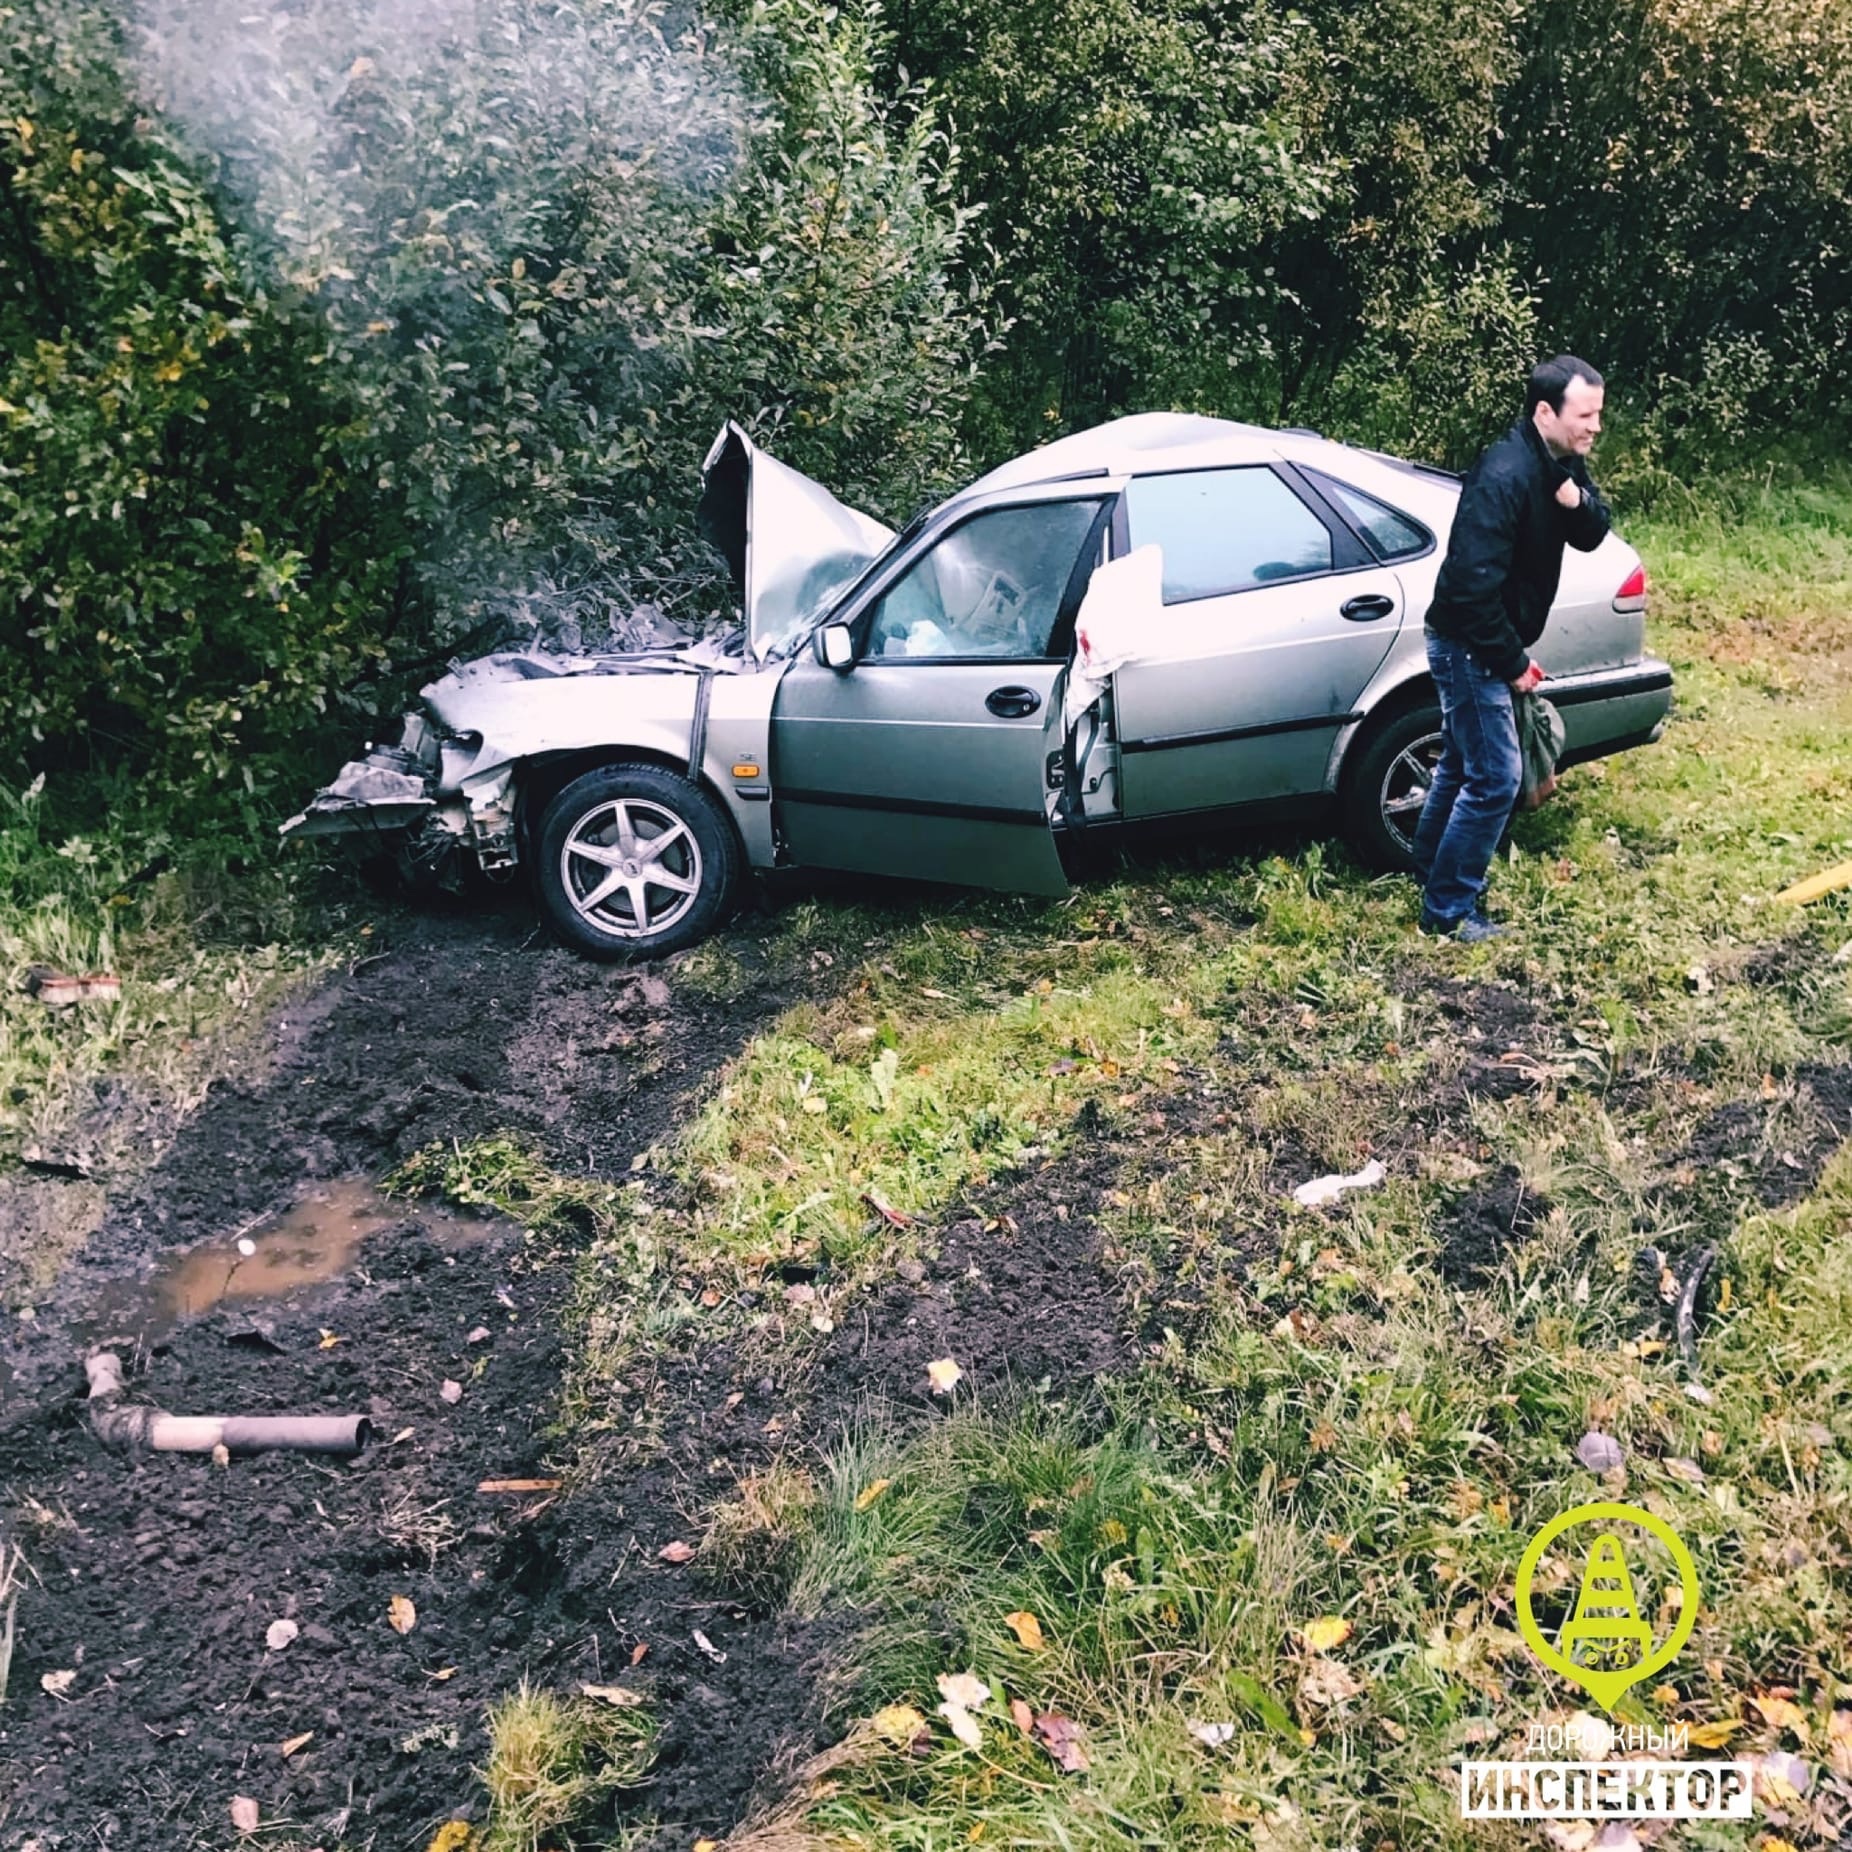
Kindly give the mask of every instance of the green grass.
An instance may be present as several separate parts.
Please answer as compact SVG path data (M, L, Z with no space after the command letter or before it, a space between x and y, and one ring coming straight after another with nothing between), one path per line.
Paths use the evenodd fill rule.
M1466 1829L1445 1773L1467 1754L1520 1753L1528 1724L1562 1720L1587 1700L1536 1664L1514 1630L1511 1581L1529 1535L1568 1505L1616 1494L1666 1515L1695 1552L1705 1601L1693 1640L1659 1682L1621 1700L1624 1720L1734 1726L1732 1752L1799 1748L1820 1767L1814 1806L1764 1826L1797 1844L1837 1826L1825 1748L1833 1714L1852 1705L1851 1161L1842 1153L1801 1206L1763 1213L1745 1182L1685 1154L1719 1112L1745 1111L1742 1161L1842 1141L1810 1101L1801 1070L1845 1063L1852 1000L1852 898L1794 911L1773 895L1852 848L1852 485L1700 491L1631 531L1656 579L1651 640L1678 668L1678 711L1661 746L1573 772L1562 800L1521 823L1493 890L1513 937L1472 950L1416 939L1409 884L1365 878L1328 844L1256 860L1144 866L1056 907L977 900L921 910L842 906L786 924L833 957L834 996L773 1024L725 1073L687 1133L651 1163L668 1274L735 1289L792 1257L821 1265L846 1298L921 1244L870 1203L938 1220L1005 1168L1061 1150L1088 1100L1125 1156L1099 1211L1106 1247L1147 1294L1191 1288L1190 1321L1079 1416L1008 1404L903 1432L871 1414L784 1498L751 1486L716 1511L711 1572L801 1614L854 1613L860 1627L831 1684L846 1741L747 1845L1341 1848L1535 1843L1522 1829ZM1550 1208L1531 1237L1461 1284L1439 1271L1452 1205L1508 1167ZM1668 1311L1642 1283L1641 1248L1684 1254L1720 1241L1725 1302L1703 1327L1700 1402L1689 1394ZM1474 1050L1443 1002L1492 984L1532 1009L1526 1084L1505 1097L1461 1091ZM1273 1153L1312 1170L1386 1158L1388 1182L1325 1213L1288 1208ZM1006 1696L1080 1725L1092 1767L1073 1777L1010 1721ZM974 1752L936 1714L939 1675L974 1670L993 1688ZM1627 1448L1622 1471L1599 1482L1573 1454L1590 1426ZM817 1339L794 1319L777 1342L792 1381ZM923 1719L927 1754L892 1739L896 1704ZM1190 1101L1160 1139L1138 1140L1145 1114ZM1026 1650L1004 1617L1035 1613L1046 1642ZM1742 1831L1692 1827L1686 1844L1741 1845ZM1316 1651L1317 1621L1345 1622L1341 1643Z
M856 1426L719 1494L704 1523L700 1575L758 1609L854 1618L827 1686L840 1742L743 1845L773 1848L1224 1847L1273 1852L1537 1844L1527 1829L1465 1829L1445 1776L1465 1755L1499 1755L1586 1701L1534 1662L1513 1629L1513 1576L1528 1536L1567 1506L1610 1491L1666 1515L1695 1552L1704 1599L1693 1640L1659 1682L1622 1700L1625 1718L1731 1727L1730 1752L1797 1749L1817 1771L1807 1808L1757 1826L1796 1846L1839 1833L1835 1719L1852 1709L1852 1160L1842 1147L1801 1203L1769 1212L1714 1150L1719 1115L1738 1115L1738 1168L1840 1145L1805 1076L1845 1067L1852 1038L1852 894L1795 911L1773 896L1852 848L1852 484L1698 486L1629 529L1656 581L1650 640L1678 669L1678 709L1661 745L1571 773L1559 801L1519 823L1492 900L1516 933L1478 949L1418 939L1410 884L1365 877L1337 847L1138 864L1058 905L989 897L808 903L785 910L771 955L824 980L720 1074L689 1124L618 1185L561 1177L503 1138L422 1155L396 1180L522 1217L540 1252L579 1249L555 1450L580 1479L614 1472L655 1445L663 1376L696 1344L733 1343L735 1370L803 1389L824 1330L782 1314L781 1265L819 1269L818 1314L841 1314L1007 1172L1060 1159L1083 1136L1110 1138L1119 1165L1093 1219L1157 1346L1082 1407L963 1406L919 1428L867 1411ZM112 879L38 888L0 929L82 963L112 951L126 972L195 953L156 907L108 908ZM31 1103L140 1056L100 1018L53 1025L25 1014L10 1072ZM1512 1170L1548 1214L1477 1276L1442 1267L1459 1202ZM1684 1254L1721 1246L1695 1398L1639 1250ZM1469 1039L1475 996L1533 1011L1515 1091L1466 1087L1503 1046ZM1378 1155L1386 1183L1324 1212L1292 1209L1287 1185ZM1009 1718L1009 1697L1080 1727L1091 1768L1070 1776ZM972 1751L937 1713L940 1675L971 1671L992 1687ZM198 995L263 976L251 937L199 955ZM724 944L689 960L687 982L724 1000L746 980ZM1598 1481L1573 1454L1591 1426L1626 1447L1621 1473ZM1744 1833L1693 1827L1681 1844L1736 1847ZM1026 1648L1005 1617L1035 1614L1045 1642Z

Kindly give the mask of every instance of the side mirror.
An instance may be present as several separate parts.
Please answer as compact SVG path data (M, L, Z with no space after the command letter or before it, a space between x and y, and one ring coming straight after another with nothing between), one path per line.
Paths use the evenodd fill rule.
M819 662L838 673L846 672L854 666L855 657L851 631L846 624L830 624L822 627L816 635L815 653Z

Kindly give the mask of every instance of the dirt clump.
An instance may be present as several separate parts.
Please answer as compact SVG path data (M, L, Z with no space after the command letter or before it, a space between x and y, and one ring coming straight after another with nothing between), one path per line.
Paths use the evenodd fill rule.
M1456 1200L1436 1221L1437 1267L1443 1279L1455 1287L1468 1288L1484 1285L1510 1253L1527 1243L1551 1211L1550 1200L1527 1189L1517 1168L1508 1164Z
M1735 1192L1745 1192L1765 1210L1795 1203L1812 1192L1829 1158L1852 1133L1852 1067L1809 1062L1795 1071L1792 1100L1776 1089L1770 1098L1734 1102L1715 1109L1700 1123L1672 1168L1673 1177L1688 1177L1694 1190L1704 1178Z

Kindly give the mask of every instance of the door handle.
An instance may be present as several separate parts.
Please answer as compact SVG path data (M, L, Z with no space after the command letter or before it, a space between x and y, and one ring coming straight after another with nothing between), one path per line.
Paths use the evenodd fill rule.
M1350 599L1340 607L1341 616L1352 621L1372 621L1388 615L1395 609L1394 599L1382 594L1361 594Z
M1001 718L1013 719L1026 717L1036 712L1041 705L1041 696L1033 689L1013 685L995 689L986 698L985 705L991 713Z

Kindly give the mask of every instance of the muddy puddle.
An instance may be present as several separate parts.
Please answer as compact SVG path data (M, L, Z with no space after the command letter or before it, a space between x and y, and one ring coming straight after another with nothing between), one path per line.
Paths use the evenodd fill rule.
M373 1236L414 1221L439 1248L454 1254L499 1235L521 1232L507 1219L385 1197L368 1178L351 1178L315 1185L282 1210L266 1215L226 1236L193 1246L165 1260L149 1279L116 1286L86 1319L90 1338L158 1338L183 1321L230 1303L277 1301L299 1291L341 1279L356 1269L363 1245Z

